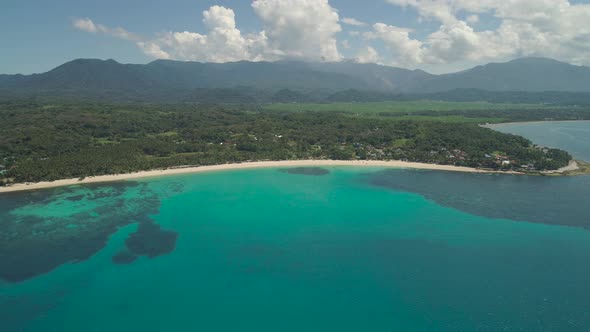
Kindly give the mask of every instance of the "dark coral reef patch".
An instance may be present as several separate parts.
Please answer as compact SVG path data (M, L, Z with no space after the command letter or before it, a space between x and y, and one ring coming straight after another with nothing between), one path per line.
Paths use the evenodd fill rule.
M134 262L138 257L138 256L132 253L127 250L122 250L114 256L112 258L112 262L115 264L121 265L130 264Z
M158 196L150 190L146 184L129 182L123 182L104 186L61 188L54 190L4 195L0 201L0 279L9 282L20 282L51 271L63 264L83 261L91 257L105 246L110 236L121 227L138 222L144 224L152 222L150 216L159 212L160 201ZM162 243L166 240L156 239ZM119 261L125 257L117 257ZM164 245L158 244L158 249Z
M363 181L369 184L398 191L410 192L418 194L441 205L488 218L498 218L547 224L579 227L590 229L590 219L584 209L590 196L590 177L562 177L520 176L516 177L504 175L429 171L402 169L395 169L366 174ZM563 205L562 198L567 199L568 203ZM571 208L573 205L580 208Z
M175 249L178 235L176 232L162 230L160 226L153 223L145 222L140 224L137 231L129 236L125 243L130 252L136 255L152 258L162 255L170 253Z

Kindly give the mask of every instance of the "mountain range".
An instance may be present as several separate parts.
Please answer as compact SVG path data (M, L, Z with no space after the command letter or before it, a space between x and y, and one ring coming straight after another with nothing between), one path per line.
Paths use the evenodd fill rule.
M120 101L220 101L291 101L332 99L336 96L345 97L347 92L378 99L390 99L400 95L451 94L467 89L478 91L501 93L507 92L538 93L547 91L577 93L590 92L590 67L579 66L544 58L521 58L504 63L492 63L456 73L435 75L419 70L411 70L374 64L363 64L352 62L326 63L312 63L291 61L275 62L236 62L223 64L158 60L145 64L122 64L112 60L78 59L64 64L46 73L29 75L0 75L0 96L8 97L40 96L62 98L78 98Z

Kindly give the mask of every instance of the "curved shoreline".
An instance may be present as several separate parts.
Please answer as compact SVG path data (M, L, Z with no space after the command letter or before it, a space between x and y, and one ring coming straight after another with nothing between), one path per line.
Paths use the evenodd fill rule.
M484 128L487 128L492 129L497 126L508 126L512 125L531 124L535 124L556 123L572 123L589 122L590 124L590 120L555 120L557 121L552 120L548 120L546 121L532 121L510 122L506 122L492 123L481 125L480 126Z
M398 161L383 161L311 160L290 160L286 161L270 161L250 162L207 166L185 167L179 167L161 170L154 170L123 174L105 175L91 177L87 177L83 179L65 179L48 182L24 183L19 183L4 187L0 187L0 193L27 191L45 189L84 184L103 183L114 182L138 179L163 176L188 174L217 171L263 168L298 167L344 166L365 167L404 168L460 172L481 173L521 174L516 172L502 172L478 169L467 167Z

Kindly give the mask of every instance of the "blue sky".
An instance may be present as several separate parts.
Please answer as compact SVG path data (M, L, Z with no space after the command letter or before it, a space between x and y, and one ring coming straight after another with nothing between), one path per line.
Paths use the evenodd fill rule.
M411 68L419 68L434 72L449 72L492 61L503 61L522 56L546 56L578 64L590 64L590 6L587 1L549 0L373 0L204 0L149 1L137 0L74 1L70 0L39 1L23 0L3 0L0 16L0 37L5 46L0 54L0 73L28 73L43 72L74 58L111 58L124 63L146 63L160 57L181 60L221 62L243 60L276 60L297 58L313 61L339 61L348 59ZM349 18L365 24L349 25ZM208 24L204 22L204 11L209 16Z

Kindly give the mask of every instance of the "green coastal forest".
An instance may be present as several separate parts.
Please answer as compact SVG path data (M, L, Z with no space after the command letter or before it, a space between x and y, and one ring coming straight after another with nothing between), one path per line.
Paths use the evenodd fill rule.
M342 104L323 104L320 110L312 105L202 104L119 104L56 102L49 103L30 100L0 102L0 186L15 183L133 172L150 169L270 160L319 159L360 160L399 160L474 167L498 170L515 170L531 172L556 169L567 165L572 158L566 151L538 147L526 139L481 127L478 123L534 120L548 118L581 118L589 113L574 109L550 109L545 107L519 106L516 112L510 104L495 108L487 105L474 108L469 103L461 105L433 104L420 105L412 104L410 109L393 104L377 107L369 103L354 105L352 112L342 108ZM358 108L369 109L370 116L358 116Z
M121 64L114 60L76 59L38 75L0 75L0 185L131 172L151 169L268 160L320 159L367 160L401 160L533 173L561 168L573 158L565 151L540 147L523 138L493 131L481 126L490 123L530 121L590 120L589 68L544 58L521 58L504 63L490 64L451 74L434 75L422 71L359 63L314 63L298 61L256 62L245 61L220 64L159 60L146 64ZM552 73L548 80L545 73Z

